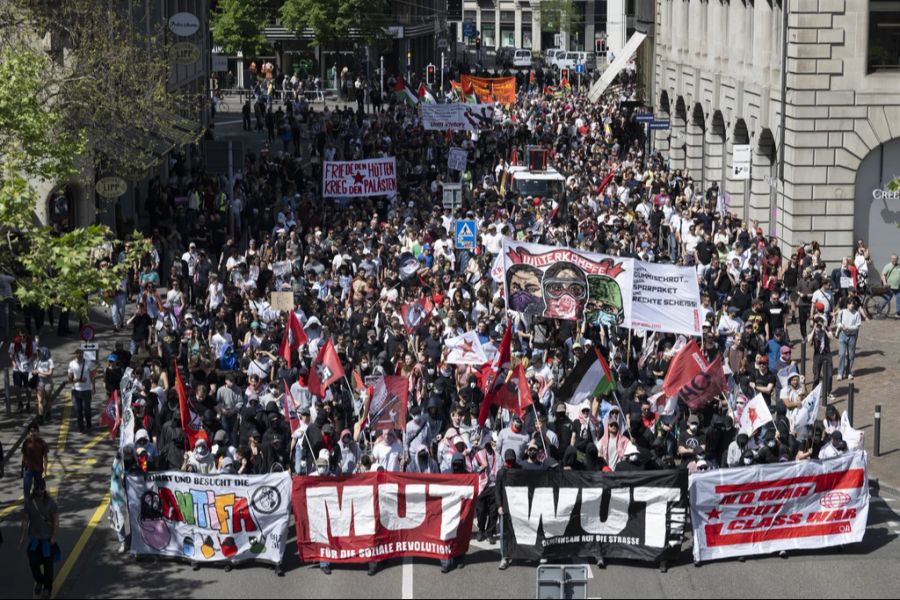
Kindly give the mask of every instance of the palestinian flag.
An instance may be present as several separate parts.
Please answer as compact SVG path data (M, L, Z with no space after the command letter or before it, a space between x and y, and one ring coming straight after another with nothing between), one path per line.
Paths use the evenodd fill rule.
M425 83L420 83L418 90L418 94L420 102L427 104L436 104L437 102L433 95L424 84Z
M407 87L405 81L402 77L398 77L394 89L395 97L398 103L404 103L413 108L415 108L418 104L418 99L414 93Z
M566 379L560 390L559 397L570 404L575 405L610 392L615 389L615 380L606 360L599 351L595 348L593 353L587 352Z

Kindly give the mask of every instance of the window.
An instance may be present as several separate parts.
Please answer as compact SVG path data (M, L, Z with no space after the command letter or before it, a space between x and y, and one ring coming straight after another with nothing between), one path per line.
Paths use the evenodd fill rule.
M495 47L495 25L483 23L481 31L483 47L486 48L490 48Z
M532 31L530 28L526 29L523 28L522 35L522 48L527 49L532 49L533 47Z
M466 10L464 13L464 20L466 21L470 21L474 23L476 22L477 16L477 11L471 10Z
M515 32L514 27L510 28L506 26L502 26L501 31L501 47L516 47Z
M890 71L895 72L900 72L900 0L869 0L869 32L867 62L867 73Z
M503 22L515 22L515 11L500 11L500 20Z

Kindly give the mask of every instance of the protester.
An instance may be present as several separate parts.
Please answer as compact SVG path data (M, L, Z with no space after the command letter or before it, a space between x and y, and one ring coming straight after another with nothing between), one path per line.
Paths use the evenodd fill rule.
M43 598L52 597L54 554L60 553L56 543L56 537L59 530L59 514L56 502L50 495L43 479L36 479L33 491L25 496L20 543L25 544L27 534L27 543L26 550L33 578L35 582L34 595Z

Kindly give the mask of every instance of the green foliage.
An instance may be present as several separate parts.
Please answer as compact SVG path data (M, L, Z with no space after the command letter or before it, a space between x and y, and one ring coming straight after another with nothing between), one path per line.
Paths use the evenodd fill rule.
M262 0L220 0L217 9L211 16L211 27L215 44L221 44L227 54L235 54L240 52L246 57L251 57L260 53L267 46L267 41L263 33L263 28L266 21L266 2Z
M555 33L565 31L571 34L581 26L581 17L574 4L573 0L541 0L537 14L538 20L541 25L542 31L553 32Z
M895 178L888 182L888 186L887 186L889 191L900 191L900 177L896 178Z
M324 47L338 41L349 39L349 33L351 29L357 30L364 41L371 42L384 38L385 34L382 27L386 22L387 4L385 0L285 0L281 9L281 20L285 27L294 31L301 31L306 28L312 29L317 43Z

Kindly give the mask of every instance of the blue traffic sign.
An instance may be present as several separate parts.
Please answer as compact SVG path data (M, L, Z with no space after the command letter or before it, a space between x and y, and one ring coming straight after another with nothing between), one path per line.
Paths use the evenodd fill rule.
M585 71L585 65L583 64L576 64L575 67L575 72L578 73L584 73Z
M475 22L471 21L463 21L463 29L464 37L473 38L477 36L476 27Z
M455 222L455 249L475 250L477 234L477 226L475 220L459 220Z
M635 122L642 123L652 123L655 119L654 114L650 113L643 113L641 114L636 114L634 118Z
M666 130L670 129L671 125L670 120L653 120L649 125L650 130Z

